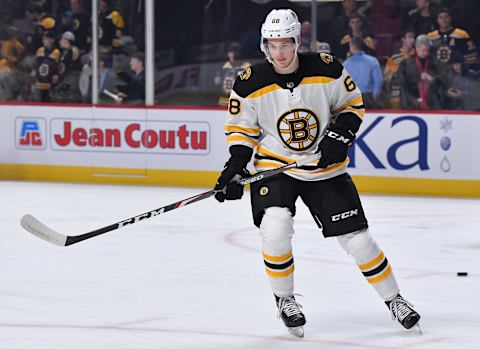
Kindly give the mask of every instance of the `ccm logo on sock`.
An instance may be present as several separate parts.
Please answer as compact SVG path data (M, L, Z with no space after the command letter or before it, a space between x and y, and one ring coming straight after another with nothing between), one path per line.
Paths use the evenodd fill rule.
M354 216L358 215L358 209L354 209L354 210L347 211L342 213L331 216L331 219L333 222L346 219L351 217Z

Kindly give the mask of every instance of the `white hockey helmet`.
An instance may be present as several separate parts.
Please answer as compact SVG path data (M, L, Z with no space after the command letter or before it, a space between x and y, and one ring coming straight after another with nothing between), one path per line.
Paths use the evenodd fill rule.
M297 49L298 49L300 43L301 23L299 22L297 14L292 9L273 9L267 16L261 27L261 39L260 46L261 50L266 56L269 61L271 60L267 45L267 39L293 38Z

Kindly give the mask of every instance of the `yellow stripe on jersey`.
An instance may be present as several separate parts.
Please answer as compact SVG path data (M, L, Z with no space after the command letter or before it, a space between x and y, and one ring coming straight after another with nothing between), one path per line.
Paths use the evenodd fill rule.
M363 118L364 118L365 114L365 109L357 109L350 107L348 107L343 110L345 111L349 111L359 114L360 117Z
M229 133L234 132L239 132L244 133L249 135L258 136L260 133L260 128L248 128L236 125L226 125L224 128L225 132Z
M335 81L335 79L333 78L321 76L316 76L318 77L306 77L301 80L300 85L305 84L326 84Z
M291 250L290 252L280 256L275 256L269 255L264 252L262 252L263 256L264 259L270 262L276 262L276 263L288 261L289 259L293 257Z
M294 162L295 160L291 158L284 157L276 154L268 150L261 146L257 149L257 151L258 153L276 158L286 162Z
M345 161L331 166L325 169L321 168L315 170L293 169L288 170L287 172L290 172L302 174L322 174L329 173L345 166L350 162L348 156ZM286 164L280 162L277 163L272 159L265 160L259 159L254 161L255 168L274 169L282 166Z
M345 109L349 106L357 104L362 105L363 105L363 101L362 96L360 96L348 102L343 105L332 113L334 115L338 114L340 112ZM361 109L357 110L360 111Z
M382 262L385 257L383 252L382 251L379 255L369 262L361 265L359 265L359 267L363 272L363 270L367 270L372 268L381 262Z
M269 93L277 90L282 88L279 85L275 84L271 84L256 91L248 95L246 98L256 98Z
M272 159L266 160L261 159L263 160L255 160L254 162L254 166L257 168L261 168L274 169L286 165L282 162L276 162Z
M231 136L227 136L227 142L244 142L242 141L247 142L253 145L254 147L257 146L258 142L258 141L253 140L245 136L239 135L229 135Z

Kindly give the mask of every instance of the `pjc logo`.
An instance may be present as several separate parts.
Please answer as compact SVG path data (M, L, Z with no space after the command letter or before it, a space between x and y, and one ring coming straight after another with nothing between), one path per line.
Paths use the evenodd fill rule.
M37 118L25 118L21 117L16 119L16 144L17 148L40 149L45 149L45 134L46 124L45 119Z

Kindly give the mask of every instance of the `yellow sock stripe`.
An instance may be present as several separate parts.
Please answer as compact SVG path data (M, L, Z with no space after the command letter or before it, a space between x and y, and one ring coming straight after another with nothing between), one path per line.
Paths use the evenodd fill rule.
M375 277L371 278L367 278L368 282L371 283L377 283L382 281L388 277L392 272L392 269L390 265L388 265L388 266L383 273Z
M289 260L289 259L293 257L292 253L291 251L286 254L279 256L272 256L262 252L263 256L264 259L269 262L274 262L278 263L281 262L285 262Z
M380 252L380 254L372 260L369 262L365 264L359 265L359 268L363 271L370 269L382 262L385 257L383 252Z
M275 271L268 268L265 268L266 271L269 276L272 277L276 278L287 277L292 274L293 274L294 270L294 265L292 264L289 268L283 271Z

